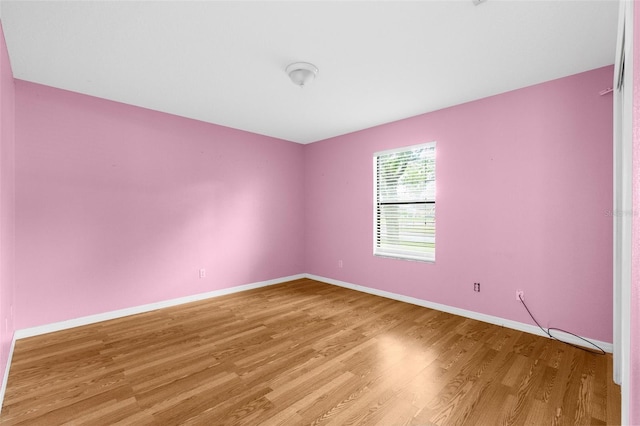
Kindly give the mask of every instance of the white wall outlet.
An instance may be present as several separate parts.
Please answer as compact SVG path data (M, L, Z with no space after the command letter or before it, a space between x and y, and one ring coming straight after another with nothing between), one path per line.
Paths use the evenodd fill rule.
M205 278L206 276L206 269L202 268L200 269L199 270L199 278Z
M524 301L524 291L522 290L516 290L516 301L521 302L519 301Z
M338 266L339 268L343 268L343 262L342 260L338 260Z

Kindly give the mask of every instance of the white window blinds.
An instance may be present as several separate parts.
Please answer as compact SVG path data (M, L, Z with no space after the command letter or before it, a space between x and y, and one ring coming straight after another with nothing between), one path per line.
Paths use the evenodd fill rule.
M374 199L374 255L426 261L435 261L435 215L436 199L435 162L436 142L429 143L381 152L374 154L374 172L375 176Z

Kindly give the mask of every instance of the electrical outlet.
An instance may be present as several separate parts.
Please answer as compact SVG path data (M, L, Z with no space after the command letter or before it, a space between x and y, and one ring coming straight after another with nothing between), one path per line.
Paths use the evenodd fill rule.
M524 291L522 290L516 290L516 301L520 302L523 301L524 301Z
M480 284L481 283L478 282L474 283L474 292L480 292Z
M338 260L338 266L339 268L343 268L343 262L342 260Z
M199 278L205 278L206 276L206 269L202 268L203 269L199 269Z

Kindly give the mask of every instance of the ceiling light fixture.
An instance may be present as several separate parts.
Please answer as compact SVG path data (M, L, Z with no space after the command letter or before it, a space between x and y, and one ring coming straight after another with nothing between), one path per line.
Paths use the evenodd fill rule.
M318 68L312 64L305 62L298 62L290 64L286 68L286 72L289 76L292 82L302 88L303 87L313 81L318 73Z

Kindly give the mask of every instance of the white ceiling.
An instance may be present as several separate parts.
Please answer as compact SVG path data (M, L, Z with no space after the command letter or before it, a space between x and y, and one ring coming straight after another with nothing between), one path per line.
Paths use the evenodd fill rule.
M16 78L297 142L308 143L611 64L614 60L618 6L618 1L570 0L490 0L475 7L471 0L425 1L137 1L1 1L1 17L13 70ZM308 61L320 68L318 78L303 90L291 83L283 70L290 62Z

